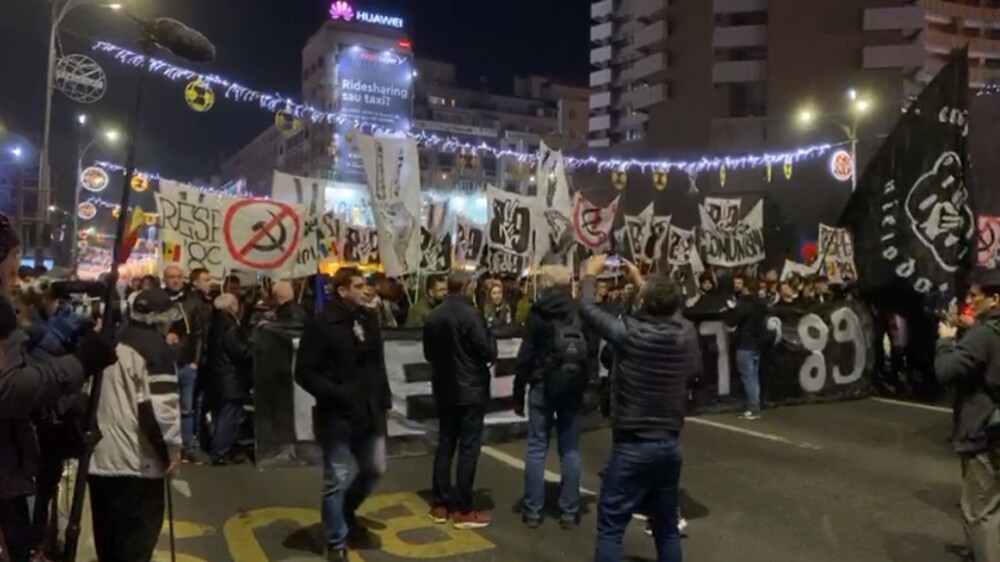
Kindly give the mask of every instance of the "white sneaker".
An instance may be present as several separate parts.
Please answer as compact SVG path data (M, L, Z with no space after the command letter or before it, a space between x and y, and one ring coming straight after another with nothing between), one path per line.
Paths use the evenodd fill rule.
M747 410L740 417L740 419L749 420L757 420L761 419L761 413L755 413L751 411Z
M681 517L678 522L678 532L682 532L687 528L688 524L687 520L685 518Z

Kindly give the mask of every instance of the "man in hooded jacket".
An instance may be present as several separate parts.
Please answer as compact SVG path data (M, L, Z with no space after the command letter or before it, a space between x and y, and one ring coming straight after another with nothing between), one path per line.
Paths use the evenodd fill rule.
M525 412L525 386L530 385L528 396L528 435L525 466L525 486L522 519L530 529L541 525L545 491L544 474L550 436L554 428L557 436L561 475L559 504L561 511L560 525L565 529L577 527L579 520L581 465L579 445L585 384L575 388L571 392L556 394L547 391L545 381L563 366L555 364L562 361L555 349L558 327L577 327L581 336L587 340L580 312L580 304L571 293L571 273L567 267L547 266L541 269L538 278L542 291L530 310L517 360L514 387L515 412L523 416ZM577 367L584 383L595 370L589 368L585 359ZM580 350L586 358L589 350L597 347L597 341L585 341L586 349Z

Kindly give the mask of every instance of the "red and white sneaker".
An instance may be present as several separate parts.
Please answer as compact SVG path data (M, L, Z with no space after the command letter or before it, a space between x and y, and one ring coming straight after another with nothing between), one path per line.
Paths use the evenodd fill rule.
M443 506L438 506L432 508L429 513L429 517L434 523L439 524L443 524L447 523L449 516L449 512L447 508Z
M477 512L474 511L465 513L456 513L452 515L453 527L461 530L485 528L489 526L492 519L490 513Z

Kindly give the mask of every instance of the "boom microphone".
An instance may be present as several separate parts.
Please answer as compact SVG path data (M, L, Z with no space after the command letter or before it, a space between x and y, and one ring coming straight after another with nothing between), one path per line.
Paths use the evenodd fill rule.
M153 21L140 18L133 16L132 18L148 37L159 46L180 58L193 62L210 62L215 58L216 50L214 45L201 33L172 18L161 17Z

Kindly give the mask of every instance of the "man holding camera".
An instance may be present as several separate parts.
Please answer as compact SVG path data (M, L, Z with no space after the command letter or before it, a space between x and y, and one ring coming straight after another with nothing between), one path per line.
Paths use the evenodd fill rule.
M939 340L934 368L941 383L955 387L953 447L960 457L962 470L961 503L966 534L973 559L977 562L1000 562L1000 271L988 271L982 285L983 296L978 313L978 323L957 339L957 326L943 321L939 326Z
M623 536L634 513L649 509L659 562L679 562L682 558L678 526L679 483L682 460L679 439L684 423L688 381L698 375L702 368L698 334L693 324L681 316L682 293L667 277L655 275L644 280L632 264L624 264L638 291L636 313L618 319L595 304L596 277L605 269L606 256L597 256L587 261L583 282L583 317L611 347L614 358L610 379L610 405L613 428L613 446L602 483L598 510L597 543L595 557L596 562L617 562L622 560Z
M0 297L4 304L0 308L0 326L6 328L0 334L3 366L0 372L0 532L4 536L10 560L14 562L28 562L35 541L29 516L28 497L34 494L38 454L36 438L30 416L35 410L53 406L59 398L79 391L87 376L115 363L116 359L114 339L110 333L91 332L83 336L74 354L42 362L30 361L26 348L27 336L19 329L9 330L11 309L9 299L16 284L20 241L10 220L0 213Z

